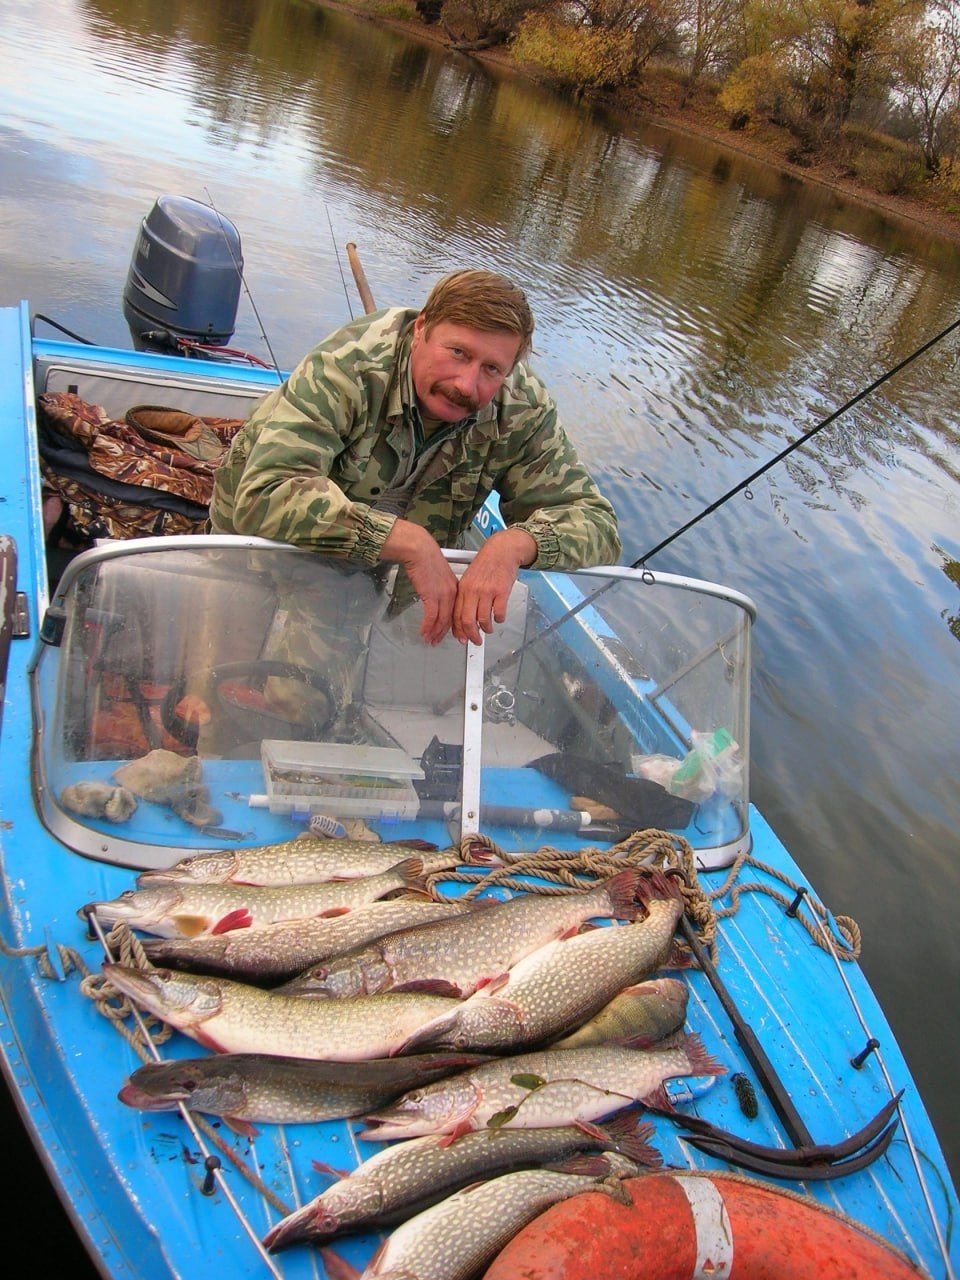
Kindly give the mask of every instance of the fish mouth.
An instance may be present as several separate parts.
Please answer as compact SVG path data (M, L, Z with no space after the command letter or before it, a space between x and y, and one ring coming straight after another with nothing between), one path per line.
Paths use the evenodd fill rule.
M188 1099L190 1095L187 1090L170 1090L164 1095L160 1096L154 1095L127 1082L118 1092L118 1099L126 1105L139 1110L154 1111L162 1111L175 1109L178 1104Z

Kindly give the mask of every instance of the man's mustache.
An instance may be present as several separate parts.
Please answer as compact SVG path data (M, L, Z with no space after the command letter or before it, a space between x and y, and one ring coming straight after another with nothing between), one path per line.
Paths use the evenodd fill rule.
M445 398L460 407L472 412L479 408L479 401L473 397L461 393L454 385L443 381L437 381L430 388L431 395L441 394Z

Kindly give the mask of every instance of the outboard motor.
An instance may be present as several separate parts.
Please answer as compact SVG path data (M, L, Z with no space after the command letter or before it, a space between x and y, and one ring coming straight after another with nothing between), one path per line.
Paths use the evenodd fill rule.
M234 333L243 267L239 235L235 226L212 207L187 197L165 195L159 198L142 222L123 294L123 310L137 349L175 346L178 337L216 346L225 345Z

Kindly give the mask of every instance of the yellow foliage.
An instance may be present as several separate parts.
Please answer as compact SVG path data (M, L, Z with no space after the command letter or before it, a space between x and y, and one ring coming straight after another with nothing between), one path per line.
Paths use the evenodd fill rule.
M580 90L587 88L612 88L626 83L634 73L636 65L635 40L630 32L568 25L538 14L527 16L521 24L512 44L513 55L519 60L539 67L557 84Z

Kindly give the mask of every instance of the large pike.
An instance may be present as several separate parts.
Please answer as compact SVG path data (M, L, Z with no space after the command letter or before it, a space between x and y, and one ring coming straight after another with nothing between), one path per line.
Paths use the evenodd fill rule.
M373 876L387 871L404 858L435 848L413 840L379 844L356 840L319 837L305 834L289 841L245 848L217 850L192 855L165 869L152 869L139 873L137 886L173 883L224 883L270 887ZM493 865L502 861L492 852L478 845L463 855L453 848L442 851L449 860L443 867L456 865L465 859L471 863Z
M638 1101L667 1111L674 1110L663 1086L666 1080L687 1076L713 1076L725 1073L726 1068L707 1053L697 1034L680 1035L653 1049L642 1049L609 1043L571 1049L549 1049L504 1057L408 1093L390 1106L365 1117L366 1127L360 1137L375 1139L409 1138L427 1134L446 1134L453 1138L488 1125L531 1128L595 1122Z
M306 996L357 996L385 991L421 989L463 998L490 981L500 979L523 958L552 940L574 932L588 920L598 918L634 919L638 909L635 897L643 873L628 868L595 887L556 896L524 894L502 902L489 903L479 911L441 922L400 930L365 947L318 964L284 986L285 993Z
M619 1179L636 1175L637 1167L623 1156L611 1154L592 1157L590 1172L579 1173L534 1169L505 1174L457 1192L402 1224L379 1249L358 1280L390 1277L394 1280L466 1280L480 1274L510 1239L551 1205L589 1190L607 1190L614 1194ZM326 1273L332 1280L357 1276L329 1247L322 1251Z
M296 976L313 965L404 927L449 919L472 909L475 903L462 901L442 903L414 896L376 901L356 907L345 914L279 922L254 929L241 929L215 935L204 935L193 938L144 938L141 944L148 959L155 965L201 974L219 975L270 987Z
M110 927L122 921L133 929L169 938L225 933L240 928L257 928L280 921L340 914L399 890L425 893L424 874L449 866L441 853L426 853L405 859L381 875L352 880L277 887L273 888L224 884L162 884L126 891L112 901L88 903L77 913L83 918L93 911L99 922Z
M255 1123L299 1124L349 1118L388 1103L406 1091L487 1060L479 1055L436 1054L414 1055L352 1063L347 1073L342 1063L273 1055L220 1053L206 1056L146 1063L133 1072L119 1092L118 1099L133 1108L151 1112L175 1110L181 1105L190 1111L220 1116L234 1132L253 1137Z
M306 1001L221 978L202 977L163 969L139 969L115 963L104 963L102 970L111 984L132 1000L199 1043L219 1053L257 1053L345 1062L391 1057L418 1026L450 1007L449 998L419 993L393 993L342 1001Z
M383 1229L410 1217L473 1182L508 1172L560 1162L591 1152L615 1151L649 1168L662 1164L661 1155L648 1143L654 1126L637 1122L636 1113L624 1113L603 1127L593 1126L586 1130L573 1126L476 1132L463 1135L452 1144L432 1134L388 1146L274 1226L264 1239L265 1246L274 1253L300 1241L323 1242L342 1234Z
M508 972L502 981L490 983L413 1034L402 1050L447 1049L506 1052L545 1043L571 1031L595 1015L625 987L646 977L668 957L683 908L682 893L675 879L656 871L640 879L637 893L648 913L645 919L632 923L598 928L540 946Z

